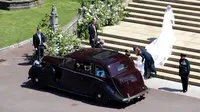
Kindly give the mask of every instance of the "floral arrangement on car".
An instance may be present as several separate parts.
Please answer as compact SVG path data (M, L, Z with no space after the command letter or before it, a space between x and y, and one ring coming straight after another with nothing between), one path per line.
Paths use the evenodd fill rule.
M87 39L89 38L88 29L88 25L92 19L92 18L96 18L97 20L97 28L98 30L102 30L103 25L104 26L117 24L118 22L124 18L125 14L124 10L125 8L123 4L123 0L96 0L92 2L94 3L83 2L84 4L80 9L79 13L81 17L80 18L78 21L77 26L77 31L78 37L82 38L83 39Z

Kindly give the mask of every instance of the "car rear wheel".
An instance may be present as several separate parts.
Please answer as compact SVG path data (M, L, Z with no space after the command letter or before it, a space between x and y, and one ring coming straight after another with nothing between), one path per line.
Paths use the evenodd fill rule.
M95 99L97 103L102 104L106 104L109 100L109 98L105 93L101 92L97 92L96 94L95 92Z

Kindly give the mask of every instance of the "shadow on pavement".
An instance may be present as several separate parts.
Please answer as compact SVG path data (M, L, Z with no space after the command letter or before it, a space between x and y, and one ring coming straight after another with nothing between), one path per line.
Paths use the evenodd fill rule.
M110 101L105 105L97 104L99 103L95 102L92 98L85 97L78 95L67 92L66 92L52 88L39 89L34 86L30 80L26 82L24 82L21 86L22 88L26 88L35 90L43 92L47 92L58 96L74 100L83 102L84 103L96 106L107 108L122 109L123 109L133 104L137 104L136 103L141 101L145 99L145 98L136 99L130 103L120 103L112 101ZM78 104L74 104L71 106L75 106Z
M33 64L29 62L25 62L23 63L18 63L18 65L24 66L28 66Z
M171 92L182 92L182 90L180 89L176 89L165 87L161 87L163 88L158 88L159 90L163 90Z
M25 66L32 65L34 57L33 59L33 55L25 54L23 55L22 56L26 62L20 63L18 63L18 65Z
M24 56L24 60L29 61L31 61L33 57L33 55L27 54L28 53L22 55L23 58Z

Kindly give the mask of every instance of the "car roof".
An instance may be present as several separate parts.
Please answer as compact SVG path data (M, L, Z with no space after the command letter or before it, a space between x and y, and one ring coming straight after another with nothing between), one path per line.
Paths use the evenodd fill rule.
M97 48L84 48L82 49L81 49L70 54L68 56L75 59L84 61L88 62L92 62L100 65L109 65L116 62L128 57L123 54L119 53L120 52L105 49Z

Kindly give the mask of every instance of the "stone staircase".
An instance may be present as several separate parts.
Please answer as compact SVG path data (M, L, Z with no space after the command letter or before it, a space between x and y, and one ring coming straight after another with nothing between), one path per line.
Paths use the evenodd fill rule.
M174 27L173 28L175 29L194 32L200 33L200 2L198 1L190 0L192 1L174 0L140 0L140 2L131 2L127 8L126 10L129 12L129 17L125 18L124 21L136 23L145 24L161 27L162 26L163 16L165 9L167 5L171 5L173 9L173 11L175 15L176 23ZM177 1L175 2L168 2L170 1Z
M186 53L187 57L191 64L191 70L189 82L193 85L200 86L200 44L200 0L141 0L138 2L130 2L126 9L130 15L124 19L119 25L112 26L108 26L103 28L103 32L99 32L99 37L105 40L104 48L109 49L116 50L122 53L127 49L132 51L133 46L145 47L148 44L154 39L158 37L161 31L163 16L165 9L167 5L171 5L173 9L176 21L175 20L174 32L177 39L173 48L173 52L166 63L164 67L157 69L158 73L157 77L169 80L180 82L180 78L178 75L178 70L180 55L182 53ZM132 52L132 56L136 58L136 57Z

